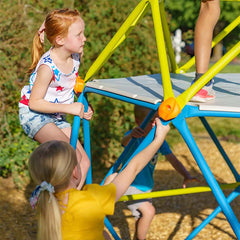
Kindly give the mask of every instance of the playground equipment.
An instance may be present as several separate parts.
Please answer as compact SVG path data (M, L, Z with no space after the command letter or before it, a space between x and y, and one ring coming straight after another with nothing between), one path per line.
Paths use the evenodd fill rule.
M203 228L221 211L225 214L226 218L238 239L240 239L240 224L229 203L239 195L240 187L240 176L209 125L205 117L211 116L216 117L240 118L240 103L239 99L240 91L240 74L218 74L222 69L240 53L240 41L230 50L197 81L191 85L193 74L185 72L194 64L194 57L180 68L176 62L166 18L163 1L153 0L141 0L96 60L89 69L84 79L81 83L84 87L78 101L84 103L87 110L87 93L94 93L130 103L140 105L152 109L141 126L143 129L157 110L163 122L169 123L171 121L181 134L191 152L208 184L208 187L200 187L154 192L146 194L127 196L122 197L121 200L168 196L194 193L198 192L211 191L216 199L219 205L186 239L193 239L199 231ZM145 15L149 8L151 8L155 31L161 74L147 75L126 78L106 79L100 79L89 81L92 77L103 65L110 57L114 51L127 37L131 31ZM226 162L234 177L237 182L231 184L219 185L190 132L187 123L185 119L198 116ZM140 146L136 149L134 139L133 138L110 170L106 177L117 170L121 163L126 160L126 165L132 157L144 148L154 138L154 128L144 140ZM203 103L192 103L188 101L213 77L215 78L214 89L216 93L216 98L213 102ZM213 39L212 48L235 28L240 24L240 16L239 16L230 24L217 36ZM90 160L91 159L89 125L88 120L83 120L83 128L84 146ZM81 118L74 116L73 129L70 143L75 147L77 141ZM120 239L114 230L107 218L106 225L115 239ZM225 196L222 190L228 188L234 189L228 197ZM91 166L86 181L91 184L92 178ZM171 72L170 74L167 53L171 64Z

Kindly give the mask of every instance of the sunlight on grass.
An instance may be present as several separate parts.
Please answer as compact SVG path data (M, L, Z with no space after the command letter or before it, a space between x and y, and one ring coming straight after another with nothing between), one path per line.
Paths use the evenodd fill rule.
M223 70L219 72L222 73L240 73L240 64L231 63L229 64L222 69ZM195 72L195 66L194 66L190 68L187 72ZM215 63L210 63L209 66L209 68L213 66L214 64ZM240 63L240 60L239 61Z
M211 117L206 117L206 119L214 132L220 141L222 140L231 142L238 143L240 142L240 130L239 125L240 121L239 118L233 118ZM198 117L193 117L195 118L191 118L187 119L187 123L190 130L195 140L196 140L203 137L207 137L209 136L207 131L206 130ZM184 141L178 131L175 127L171 125L171 130L168 134L167 137L167 141L171 147L180 142L184 142Z
M225 68L222 69L221 73L240 73L240 64L237 64L232 63L228 64ZM209 67L213 66L214 64L215 63L210 63Z

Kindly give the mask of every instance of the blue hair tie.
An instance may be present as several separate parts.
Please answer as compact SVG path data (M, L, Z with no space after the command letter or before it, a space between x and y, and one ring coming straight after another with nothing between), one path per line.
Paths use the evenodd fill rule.
M38 199L41 192L46 190L47 191L48 191L50 196L49 201L50 202L52 198L52 194L56 191L54 191L54 187L49 183L48 183L45 181L44 181L39 185L38 185L34 191L33 191L29 200L31 205L34 210L37 203Z

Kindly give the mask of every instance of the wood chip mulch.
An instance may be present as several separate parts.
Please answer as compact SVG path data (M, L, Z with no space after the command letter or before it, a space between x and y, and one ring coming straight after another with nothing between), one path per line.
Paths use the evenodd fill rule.
M212 193L208 192L206 193L200 193L178 196L157 198L153 199L153 203L156 209L156 214L151 225L148 235L147 240L183 240L190 234L192 230L200 224L218 205ZM11 178L6 179L0 178L0 240L29 240L36 239L36 234L37 228L35 215L28 202L29 197L33 187L31 184L22 191L16 189ZM226 164L215 146L209 138L198 138L197 143L202 153L216 178L219 183L231 183L235 181ZM223 213L219 213L194 239L199 240L226 240L237 239ZM114 216L108 217L122 240L131 240L134 232L135 221L130 212L122 201L116 204L116 210ZM161 190L181 188L183 180L181 176L174 170L168 162L164 161L159 161L155 171L155 190ZM173 151L178 158L192 175L197 177L202 182L189 184L188 187L193 186L206 185L205 181L196 163L187 147L184 143L180 143L174 147ZM240 173L240 144L232 143L221 141L224 148L235 167ZM240 221L240 201L238 196L231 204L233 211ZM229 194L232 190L224 190L225 195Z

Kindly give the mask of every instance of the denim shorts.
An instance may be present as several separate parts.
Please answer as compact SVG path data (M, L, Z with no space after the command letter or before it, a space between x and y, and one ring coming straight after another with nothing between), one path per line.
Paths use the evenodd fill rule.
M58 127L61 129L71 127L71 124L66 121L66 115L62 115L56 114L58 115L52 114L47 114L33 111L28 108L30 107L20 107L19 110L19 115L20 123L24 131L30 138L34 138L35 134L44 126L49 123L53 123Z

